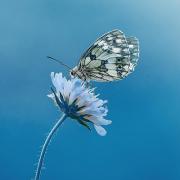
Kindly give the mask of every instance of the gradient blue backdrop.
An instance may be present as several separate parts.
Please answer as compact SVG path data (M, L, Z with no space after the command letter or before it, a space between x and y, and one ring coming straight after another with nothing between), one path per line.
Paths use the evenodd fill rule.
M140 60L135 72L122 81L111 83L96 83L97 92L101 93L101 98L108 100L109 113L108 118L112 120L113 124L107 128L109 134L105 137L98 136L94 130L90 133L75 122L70 120L66 121L56 135L49 147L45 162L45 169L42 174L42 180L117 180L180 180L180 84L180 21L179 0L153 0L149 1L141 0L79 0L73 1L59 0L0 0L0 110L0 180L29 180L33 177L41 146L49 130L60 116L53 104L45 95L50 92L51 81L49 76L51 71L68 73L66 69L46 59L46 55L50 55L60 59L71 66L76 65L81 54L95 39L104 33L113 29L118 28L128 35L133 35L139 38L141 49Z

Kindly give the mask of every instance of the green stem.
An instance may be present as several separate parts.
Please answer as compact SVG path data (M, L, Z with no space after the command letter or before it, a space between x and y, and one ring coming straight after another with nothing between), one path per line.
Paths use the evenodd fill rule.
M45 155L46 150L49 144L49 143L51 140L54 134L60 126L64 121L66 118L67 117L66 114L63 114L62 116L58 121L53 127L49 133L43 145L39 159L37 168L35 176L35 180L39 180L40 178L41 171Z

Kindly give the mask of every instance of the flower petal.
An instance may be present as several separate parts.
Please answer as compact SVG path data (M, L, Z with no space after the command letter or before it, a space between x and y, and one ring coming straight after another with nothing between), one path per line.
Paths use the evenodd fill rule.
M102 117L90 116L84 116L84 118L88 120L97 125L108 125L112 123L112 121L111 120L107 120Z
M94 125L94 127L99 135L104 136L108 133L107 132L102 126Z

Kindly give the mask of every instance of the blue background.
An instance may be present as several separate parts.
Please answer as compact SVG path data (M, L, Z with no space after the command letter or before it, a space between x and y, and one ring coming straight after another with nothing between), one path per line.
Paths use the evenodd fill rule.
M50 91L51 82L49 76L51 71L69 73L66 69L53 62L47 60L45 56L49 55L61 59L72 67L76 65L80 56L89 45L102 34L116 28L120 29L127 35L132 35L139 38L141 51L139 64L135 72L122 81L111 83L96 83L98 93L102 93L100 98L107 99L109 108L108 119L112 120L113 124L107 127L108 133L107 137L100 137L94 130L90 132L75 122L70 120L66 121L58 132L49 146L45 161L45 169L42 174L42 180L93 180L108 180L112 179L125 180L180 180L180 110L179 106L180 100L180 57L179 53L180 43L180 2L176 0L153 0L149 1L141 0L78 0L74 1L62 0L18 0L14 1L6 0L0 0L0 107L0 180L27 180L33 178L41 146L50 129L60 116L58 111L46 96Z

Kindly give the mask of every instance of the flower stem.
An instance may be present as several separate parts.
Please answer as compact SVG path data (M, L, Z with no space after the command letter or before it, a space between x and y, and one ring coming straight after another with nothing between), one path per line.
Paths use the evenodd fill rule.
M45 155L47 147L48 147L49 143L51 140L54 134L67 117L66 114L63 114L61 118L58 121L53 127L49 133L43 145L39 159L36 172L35 176L35 180L39 180L40 178L41 171Z

